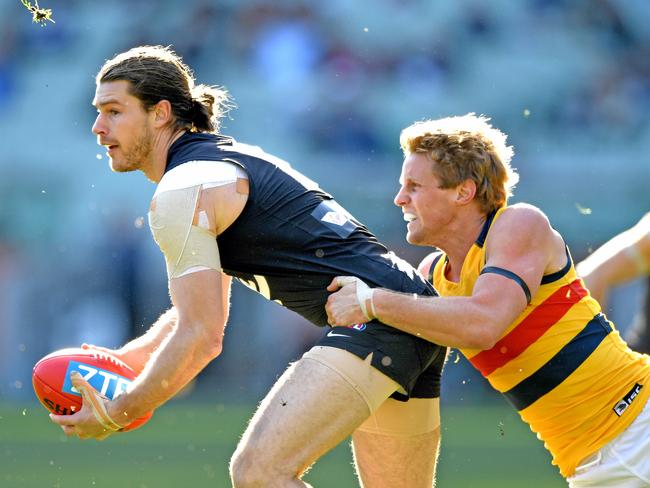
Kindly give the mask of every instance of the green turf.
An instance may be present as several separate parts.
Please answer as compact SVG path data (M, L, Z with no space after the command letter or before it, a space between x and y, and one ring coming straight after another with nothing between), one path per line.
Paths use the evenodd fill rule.
M0 487L62 487L160 488L229 487L227 464L253 407L216 404L173 403L160 409L151 422L138 431L113 437L101 442L67 439L49 420L44 409L38 404L0 406ZM550 458L526 426L506 407L467 408L447 405L443 411L443 440L437 486L444 488L506 488L510 487L549 488L566 486L550 462ZM319 461L305 478L316 487L351 488L356 486L348 445L344 443Z

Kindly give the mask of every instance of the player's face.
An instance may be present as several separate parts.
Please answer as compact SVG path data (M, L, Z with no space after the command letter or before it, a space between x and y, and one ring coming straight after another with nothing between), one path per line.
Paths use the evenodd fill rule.
M409 243L419 245L437 245L438 238L453 218L455 194L454 189L446 189L440 188L440 183L433 170L435 164L425 154L414 153L407 156L404 161L400 178L401 187L394 200L395 204L402 208L404 219L408 222L406 239Z
M98 83L93 104L97 109L98 114L91 131L98 136L98 144L107 147L111 170L118 172L126 172L141 169L151 157L153 142L151 123L152 113L146 110L139 99L129 93L129 82L123 80Z

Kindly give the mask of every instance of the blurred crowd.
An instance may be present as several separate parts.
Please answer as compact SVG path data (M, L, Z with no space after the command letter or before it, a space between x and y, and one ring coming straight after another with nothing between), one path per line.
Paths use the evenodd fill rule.
M42 1L42 7L52 8L55 22L38 27L18 0L0 2L0 196L0 399L28 395L32 362L53 349L89 341L114 347L144 330L168 304L163 262L147 230L146 211L153 187L140 176L117 178L106 169L106 158L91 136L93 76L106 57L138 44L171 44L194 70L199 82L227 86L237 105L224 122L224 131L243 141L261 145L315 179L399 253L414 263L422 251L405 245L402 217L391 205L401 162L398 132L414 120L471 112L486 114L508 134L517 154L514 163L523 177L515 199L531 201L547 212L569 241L576 260L635 221L650 208L650 28L650 5L644 0L459 0L301 1L108 0L99 4L77 0ZM238 288L223 355L208 372L211 390L234 383L243 397L258 395L281 369L321 333L298 318ZM633 294L618 299L629 309Z

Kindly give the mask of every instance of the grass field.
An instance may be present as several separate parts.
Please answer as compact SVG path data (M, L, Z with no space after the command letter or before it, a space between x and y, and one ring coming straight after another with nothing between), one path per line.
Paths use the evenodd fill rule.
M101 443L67 438L49 420L44 409L39 404L15 405L0 405L0 487L112 488L230 487L227 464L239 436L253 410L253 405L237 405L182 403L170 403L158 411L151 422L138 431L113 437ZM447 405L443 410L443 439L437 486L444 488L543 488L566 487L539 441L507 406L490 406L481 409ZM357 486L351 465L349 446L345 442L318 462L305 478L316 487L351 488Z

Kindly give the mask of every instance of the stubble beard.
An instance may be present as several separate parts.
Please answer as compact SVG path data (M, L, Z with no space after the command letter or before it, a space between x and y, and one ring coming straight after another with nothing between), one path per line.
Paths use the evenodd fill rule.
M110 164L112 171L120 173L136 171L141 169L149 158L152 151L152 141L151 132L149 128L145 126L139 137L134 142L132 148L123 154L122 161L116 165L116 161L111 159Z

